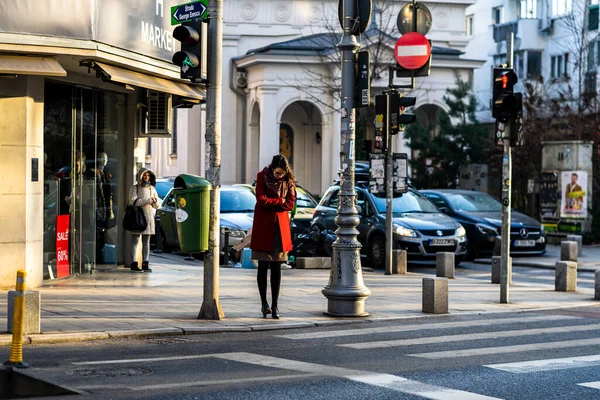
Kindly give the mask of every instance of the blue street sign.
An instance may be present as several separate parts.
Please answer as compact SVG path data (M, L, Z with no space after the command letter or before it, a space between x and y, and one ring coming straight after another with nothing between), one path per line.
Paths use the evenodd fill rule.
M175 6L171 7L171 25L176 25L194 20L206 19L207 4L208 0L200 0Z

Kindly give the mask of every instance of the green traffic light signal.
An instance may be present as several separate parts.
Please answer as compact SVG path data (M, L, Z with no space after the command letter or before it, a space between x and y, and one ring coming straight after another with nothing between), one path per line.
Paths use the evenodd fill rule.
M181 68L180 75L181 79L189 79L193 81L201 78L201 53L202 49L201 42L202 37L201 34L202 22L198 21L191 21L176 27L173 32L173 38L181 42L181 50L175 53L172 58L172 62Z

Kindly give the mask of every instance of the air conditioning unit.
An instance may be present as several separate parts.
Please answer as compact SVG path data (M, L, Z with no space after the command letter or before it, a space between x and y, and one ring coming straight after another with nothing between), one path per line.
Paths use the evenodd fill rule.
M172 96L169 94L152 90L148 90L147 101L147 107L146 128L144 133L148 136L162 136L171 134L172 124Z
M553 32L553 20L551 19L541 19L539 22L539 27L540 31L550 34Z

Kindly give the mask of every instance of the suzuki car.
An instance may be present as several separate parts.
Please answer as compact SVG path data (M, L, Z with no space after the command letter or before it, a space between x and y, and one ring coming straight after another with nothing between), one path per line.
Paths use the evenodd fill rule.
M465 229L456 221L441 213L434 204L416 190L410 188L407 193L392 199L393 221L393 248L407 250L408 261L426 260L435 261L437 252L454 252L456 266L460 263L467 252L467 241ZM362 246L362 251L366 253L372 265L379 268L384 267L386 242L386 198L370 193L367 187L356 187L360 222L357 228L359 232L358 239ZM332 186L327 191L316 208L312 223L312 229L328 230L335 231L337 227L335 221L339 200L340 186Z

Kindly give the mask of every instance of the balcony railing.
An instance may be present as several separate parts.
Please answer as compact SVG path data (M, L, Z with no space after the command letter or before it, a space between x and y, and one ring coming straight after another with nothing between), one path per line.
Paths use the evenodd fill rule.
M498 43L506 40L508 34L512 32L516 38L518 31L518 20L502 24L498 24L493 26L493 37L495 42Z

